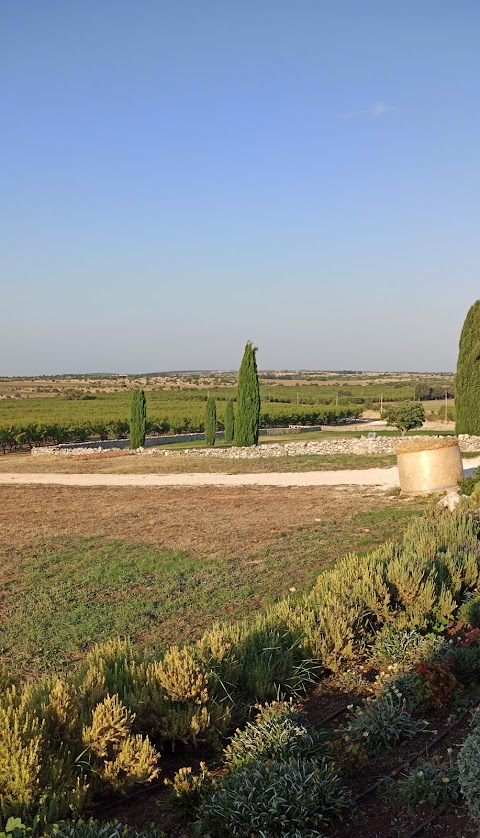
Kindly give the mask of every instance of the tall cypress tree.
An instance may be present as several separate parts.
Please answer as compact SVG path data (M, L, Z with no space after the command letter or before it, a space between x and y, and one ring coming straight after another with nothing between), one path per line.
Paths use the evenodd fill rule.
M235 423L235 419L234 408L232 399L228 399L226 405L224 418L225 440L226 444L232 444L234 440Z
M456 427L456 432L474 435L480 435L480 300L477 300L471 307L466 317L461 334L459 346L459 353L455 383Z
M235 424L235 446L249 446L258 444L260 417L260 394L256 360L257 348L249 341L246 345L239 373L237 396L237 410Z
M205 444L209 447L215 446L216 418L216 403L214 397L210 396L207 399L205 413Z
M146 403L145 394L142 389L135 389L132 393L131 402L130 425L130 449L136 449L144 445L146 432Z

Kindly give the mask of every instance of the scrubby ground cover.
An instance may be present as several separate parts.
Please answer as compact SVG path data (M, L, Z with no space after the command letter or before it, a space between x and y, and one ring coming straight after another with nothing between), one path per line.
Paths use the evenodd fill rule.
M161 648L182 638L197 637L215 618L249 616L294 588L299 592L309 589L320 570L331 565L349 549L364 551L388 538L398 536L408 520L422 512L425 500L407 500L374 491L359 493L346 488L285 489L256 488L88 489L45 487L0 487L0 564L3 582L0 598L3 653L12 669L35 672L60 668L79 660L93 641L119 635L129 635L148 647Z

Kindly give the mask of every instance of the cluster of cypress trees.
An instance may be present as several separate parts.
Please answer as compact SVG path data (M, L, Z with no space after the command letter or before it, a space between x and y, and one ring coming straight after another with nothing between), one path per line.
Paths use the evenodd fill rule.
M233 402L232 398L227 400L224 421L226 443L238 446L249 446L258 444L260 420L260 392L256 360L257 349L250 340L246 345L239 373L237 396L237 409L235 417ZM132 391L130 425L130 448L135 449L143 446L145 442L146 428L146 400L143 388ZM215 397L209 396L206 403L205 418L205 442L207 446L214 446L217 421Z
M227 400L224 419L225 435L225 441L228 445L233 443L237 446L249 446L258 444L260 420L260 392L256 360L257 348L249 341L246 346L239 373L237 393L237 408L235 416L232 398ZM216 418L216 407L214 398L210 396L207 400L205 415L205 441L207 446L213 446L215 442Z
M465 434L480 435L480 300L477 300L471 307L466 317L460 338L459 351L455 383L456 423L456 432Z

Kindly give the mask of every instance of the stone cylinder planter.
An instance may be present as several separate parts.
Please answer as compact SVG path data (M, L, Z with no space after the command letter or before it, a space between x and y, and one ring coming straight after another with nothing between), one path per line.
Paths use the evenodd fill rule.
M396 450L401 492L405 494L426 494L438 492L457 487L458 481L463 478L463 467L461 454L457 438L425 438L400 443Z

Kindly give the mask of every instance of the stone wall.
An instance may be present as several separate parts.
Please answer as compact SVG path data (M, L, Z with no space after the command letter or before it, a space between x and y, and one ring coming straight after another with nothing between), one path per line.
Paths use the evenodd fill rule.
M282 457L304 455L335 455L342 454L373 455L392 454L402 438L398 436L392 437L379 437L372 439L364 437L357 439L339 439L296 441L284 443L273 443L245 448L198 448L178 450L164 450L160 447L148 450L128 451L131 455L153 454L157 456L182 457L210 457L228 459ZM45 456L52 455L68 457L101 453L106 450L112 451L121 450L120 446L109 445L107 450L103 444L97 447L68 448L64 447L34 448L31 453L36 456ZM480 452L480 436L459 435L459 444L462 452ZM416 437L408 436L409 443L413 438L423 438L419 435ZM179 437L175 437L175 441L182 441ZM202 438L204 435L194 435Z

